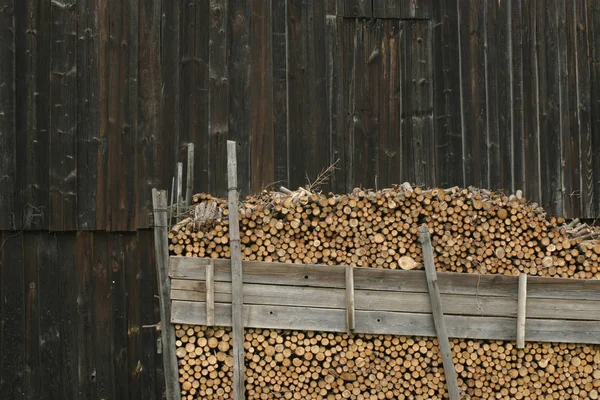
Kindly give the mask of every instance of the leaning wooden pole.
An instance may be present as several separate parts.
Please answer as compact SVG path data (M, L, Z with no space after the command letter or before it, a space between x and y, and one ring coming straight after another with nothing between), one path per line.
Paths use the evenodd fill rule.
M159 299L161 322L161 329L162 349L167 400L174 400L180 398L180 389L177 356L176 358L175 333L174 327L170 322L170 279L168 276L168 262L169 258L168 251L167 198L167 192L153 189L152 193L154 216L154 239L156 259L156 269L158 281Z
M455 367L453 361L452 355L443 313L442 305L434 262L433 250L428 226L424 225L419 228L421 242L423 249L424 264L425 268L431 304L433 319L440 348L449 396L450 400L459 400L460 396Z
M230 241L232 285L232 326L233 348L233 392L235 400L243 400L245 397L244 372L244 331L242 311L243 306L242 283L242 260L239 228L238 209L237 169L236 150L236 143L233 141L227 141L227 159L228 193L229 227Z

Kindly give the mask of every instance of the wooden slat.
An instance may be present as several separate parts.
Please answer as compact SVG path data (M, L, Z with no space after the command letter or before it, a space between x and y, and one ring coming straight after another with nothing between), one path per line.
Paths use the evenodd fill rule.
M154 228L154 238L156 258L156 268L157 280L159 288L159 300L162 325L161 331L163 359L165 375L167 400L173 400L178 397L180 393L175 342L175 336L174 327L168 323L169 319L169 310L170 280L168 274L168 248L167 225L167 201L166 192L153 189L153 203L155 227Z
M346 280L345 285L345 296L346 324L346 328L349 333L353 331L355 327L355 293L354 288L353 267L348 266L345 270L345 276Z
M273 71L272 48L272 25L271 12L272 0L251 0L251 39L250 44L252 49L250 69L251 77L251 155L251 193L258 193L265 186L275 181L274 126Z
M15 69L16 57L15 34L15 0L1 0L0 5L0 59L2 63L0 70L0 148L2 153L0 159L0 169L2 176L0 180L0 230L11 230L20 229L20 202L15 198L17 194L16 137L16 114Z
M519 277L518 304L517 321L517 348L521 349L525 347L526 325L527 296L527 275L522 273Z
M245 283L243 291L245 304L300 306L344 309L345 305L344 290L340 288L326 288L304 287L269 284L251 284ZM478 294L463 295L459 294L442 294L445 314L456 315L517 317L517 295L501 297ZM355 290L355 309L367 311L383 311L425 313L432 313L427 292L398 292L371 290ZM566 320L579 320L600 321L599 302L588 300L529 298L527 302L527 314L529 318L550 319L559 316ZM171 298L175 300L198 301L204 302L206 298L206 288L202 281L181 280L173 279L172 284ZM231 303L231 284L226 282L216 282L213 301L221 303Z
M229 69L227 60L228 48L227 36L229 15L228 8L228 0L210 0L209 25L209 90L208 94L209 104L209 154L209 189L212 194L222 197L226 192L226 145L229 129L228 121L229 117L229 83L228 79ZM243 130L249 127L237 127Z
M49 228L54 231L73 230L77 229L77 150L76 146L77 136L77 85L76 62L77 34L77 15L72 9L76 7L76 3L72 1L65 4L53 2L51 6L51 15L52 19L50 81L51 105L50 154L49 211L50 215Z
M445 1L434 1L433 6L433 45L434 101L436 157L437 183L443 187L450 187L456 185L463 186L463 172L461 119L460 52L458 13L456 4Z
M229 220L229 228L231 259L231 275L232 297L231 305L232 321L233 355L233 391L235 400L243 400L245 397L245 392L244 379L245 375L244 364L244 340L243 305L243 281L242 260L239 227L238 208L237 167L236 152L237 154L236 142L232 141L227 141L227 172Z
M274 161L274 182L278 182L282 185L287 187L289 184L289 174L288 161L289 157L288 144L288 101L287 78L287 4L283 1L271 1L272 46L273 90L273 109ZM240 180L244 180L243 176L239 175ZM328 50L327 54L329 58L331 54ZM241 1L247 4L246 0ZM329 18L326 23L329 25Z
M345 280L344 266L335 266L305 265L244 261L244 283L276 284L302 286L344 288ZM442 272L438 274L440 294L465 294L485 296L514 296L518 289L518 279L511 276L465 274ZM354 267L355 290L399 291L427 293L427 289L424 279L424 271L404 271ZM528 277L528 298L595 300L600 300L600 281L563 278ZM206 280L205 267L210 259L180 257L170 257L169 276L176 279ZM230 282L229 260L215 259L215 282Z
M228 12L231 17L226 20L228 35L228 43L227 61L229 70L228 77L229 81L228 128L227 139L236 141L238 149L238 171L239 189L242 195L250 193L251 177L251 128L253 123L252 119L251 88L251 60L253 51L251 47L251 2L247 0L228 0ZM223 173L220 178L222 183L226 183L225 164L220 164ZM273 5L285 9L287 2L271 1ZM283 14L279 14L278 18L282 19L283 28L279 26L279 31L285 30L285 10ZM279 139L287 134L278 134ZM213 175L217 171L206 171ZM211 193L218 193L211 187ZM221 157L225 158L224 151ZM204 43L199 45L207 47ZM211 169L216 167L211 164ZM279 62L283 62L280 57Z
M586 32L588 33L590 62L589 61L591 87L590 85L591 99L590 103L591 107L590 111L591 117L591 144L592 142L595 150L600 142L600 5L597 1L591 0L586 0L588 28ZM594 194L595 212L593 218L600 214L600 177L597 175L600 170L600 157L597 152L593 154L594 186Z
M455 367L454 366L443 309L443 305L441 299L439 291L436 271L434 261L434 257L428 225L422 225L419 229L427 281L434 323L443 363L444 372L449 396L451 400L459 400L460 397Z
M214 284L214 263L209 263L206 268L206 286L205 284L206 292L206 296L205 296L207 307L207 326L214 326L214 306L215 300L214 293L215 295ZM172 300L174 298L172 294L171 296Z
M345 310L316 308L277 306L244 305L244 326L250 328L305 330L340 332L346 332ZM356 310L356 328L354 333L435 337L435 328L430 314L360 311ZM529 321L527 328L527 341L600 344L600 325L594 321L573 321L536 319ZM516 337L516 318L459 316L448 315L446 319L449 337L460 338L499 340L515 341ZM173 301L171 307L171 322L201 325L206 325L206 304L202 302ZM231 307L226 304L216 303L215 308L215 325L220 326L231 326Z
M524 107L526 99L524 91L524 37L523 2L503 2L500 6L502 15L506 6L506 13L510 19L510 28L507 34L508 47L508 59L511 60L509 80L511 81L510 99L512 111L511 112L511 121L512 143L511 148L513 164L512 168L513 186L513 190L523 190L526 186L525 182L530 179L525 174L526 157L530 155L525 152Z
M24 234L23 241L23 251L24 279L26 287L24 309L25 326L24 327L24 365L39 365L40 353L39 328L40 330L39 319L40 306L39 303L39 286L38 282L40 255L40 232ZM41 369L37 368L33 368L26 372L23 378L23 393L26 399L42 398L41 389ZM91 343L91 331L87 341Z
M152 205L151 190L160 178L162 171L168 164L162 164L169 145L163 141L160 130L161 117L160 112L161 92L162 88L160 59L161 53L161 3L154 0L139 0L139 65L143 67L138 76L139 84L138 116L137 118L139 143L137 147L137 175L138 189L136 206L137 210L135 228L149 228L149 220L148 216L152 211ZM171 136L168 140L175 142ZM161 185L167 182L161 180Z
M21 133L17 136L17 173L22 194L23 214L23 224L25 229L48 230L48 213L49 151L50 95L49 84L50 58L49 54L50 46L50 2L27 1L15 1L16 35L16 48L18 49L16 63L16 91L19 95L16 100L16 130ZM78 27L86 24L86 14L81 14ZM80 88L78 96L85 97L85 88ZM80 215L79 220L85 220L84 216ZM0 221L4 210L0 211ZM39 32L33 36L31 32ZM11 148L0 145L4 149Z
M405 19L432 19L433 7L434 0L373 0L373 18L380 18Z
M509 121L506 115L501 116L502 109L509 113L512 105L501 106L501 98L507 98L506 91L510 90L510 77L506 77L512 72L510 67L502 63L508 51L508 46L504 40L508 27L508 19L500 9L502 2L489 1L484 3L484 44L485 50L484 57L485 61L484 70L486 86L486 125L487 131L486 150L488 154L489 176L489 189L499 190L503 189L512 190L511 163L511 136L510 127L505 125L501 127L501 123Z

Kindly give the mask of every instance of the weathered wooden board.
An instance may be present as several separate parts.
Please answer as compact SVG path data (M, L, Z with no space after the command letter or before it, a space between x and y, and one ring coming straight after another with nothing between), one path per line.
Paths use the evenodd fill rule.
M244 305L243 310L244 327L257 328L303 330L342 332L346 332L346 310L305 307L295 307L272 305ZM386 312L382 311L364 311L356 310L355 333L419 336L436 336L431 314ZM596 321L576 321L533 319L527 322L526 341L533 341L600 344L600 324ZM446 322L449 337L458 338L506 340L516 340L516 318L463 316L449 315ZM202 302L173 301L171 309L171 322L199 325L206 325L206 304ZM229 304L215 303L215 324L219 326L231 326L231 308Z

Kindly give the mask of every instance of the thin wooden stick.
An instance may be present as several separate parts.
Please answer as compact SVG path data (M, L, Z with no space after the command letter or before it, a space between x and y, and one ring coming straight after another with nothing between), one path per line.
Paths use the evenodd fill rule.
M156 260L157 264L156 269L158 277L160 311L162 326L161 332L163 359L166 388L166 398L170 400L180 399L180 390L178 370L178 364L176 354L176 343L174 326L170 322L170 279L168 275L168 264L169 258L168 254L167 201L167 195L166 191L160 191L153 189L152 195L153 199L154 217L154 236Z
M353 266L347 266L345 270L346 294L346 326L349 333L355 329L355 306L354 285Z
M186 206L189 207L192 201L193 184L194 176L194 146L193 142L188 144L187 165L186 190Z
M433 251L428 226L424 225L419 228L421 242L423 247L424 264L426 272L428 286L434 323L442 357L447 386L450 400L459 400L460 396L455 367L453 361L451 350L446 328L438 285L437 276L434 263Z
M176 209L177 209L176 221L179 221L179 218L181 218L182 206L182 190L183 168L183 163L179 162L177 164L177 194L176 199L177 205Z
M228 197L229 221L231 261L232 287L232 319L233 353L233 373L234 377L233 386L233 394L235 400L243 400L245 396L244 378L245 374L244 365L244 329L242 315L243 300L242 275L242 262L240 236L239 230L238 207L237 172L236 143L233 141L227 141Z
M170 195L170 201L169 205L170 205L169 209L168 218L168 222L169 230L170 230L173 224L172 225L173 215L174 196L175 188L175 177L172 178L172 183Z
M527 284L527 275L522 273L519 277L518 300L517 328L517 348L521 349L525 347L525 335L526 313Z
M206 294L207 322L207 326L214 326L214 260L211 259L209 263L206 267Z

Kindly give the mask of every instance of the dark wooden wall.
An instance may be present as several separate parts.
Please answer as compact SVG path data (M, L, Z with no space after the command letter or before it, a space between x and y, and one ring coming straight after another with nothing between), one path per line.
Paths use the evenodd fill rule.
M338 160L337 168L323 189L346 193L356 185L379 188L405 181L424 186L478 186L511 191L520 189L555 215L596 219L600 214L600 2L596 0L28 0L0 0L0 319L0 398L160 398L164 385L154 329L141 327L158 321L153 280L152 239L148 220L152 187L169 188L177 161L186 162L187 143L195 143L195 189L225 196L226 183L225 140L237 140L240 189L247 194L273 182L295 188Z
M26 232L18 235L8 232L0 233L0 272L1 276L0 295L0 399L19 399L162 399L164 384L161 355L157 353L157 340L160 336L154 326L160 319L154 269L153 234L146 230L136 233L79 232L59 233Z
M238 141L241 188L248 193L275 182L294 187L314 178L322 169L339 159L338 169L325 189L345 192L354 186L381 187L403 181L432 186L475 185L509 190L523 189L528 197L542 203L552 214L593 218L600 214L600 2L593 0L418 0L182 0L178 1L0 0L0 229L85 230L133 231L147 227L151 187L169 188L177 160L185 162L186 144L195 142L196 189L222 195L225 188L225 143L228 138Z

